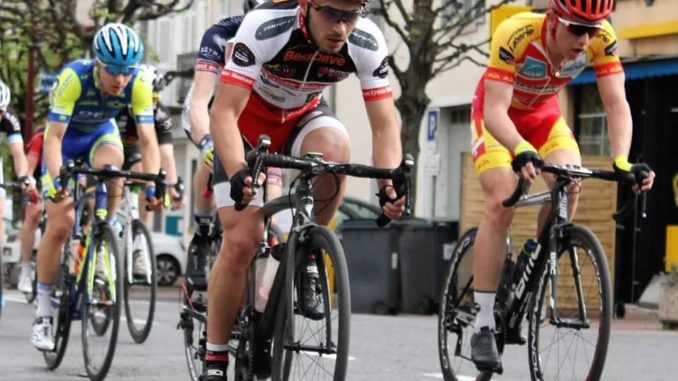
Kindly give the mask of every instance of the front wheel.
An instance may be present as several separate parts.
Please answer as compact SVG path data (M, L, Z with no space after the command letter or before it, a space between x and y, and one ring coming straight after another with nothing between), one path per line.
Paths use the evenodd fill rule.
M349 349L350 327L350 292L347 265L342 247L335 235L323 226L316 226L308 229L303 243L297 235L289 241L286 259L287 271L284 288L278 308L274 331L272 374L272 380L344 380L346 376ZM319 318L306 317L300 308L297 288L300 273L307 271L305 259L311 254L315 255L318 270L317 297L322 298L324 314Z
M552 289L553 277L548 273L549 264L541 275L538 291L532 299L529 309L531 315L529 320L528 349L531 376L533 380L597 380L601 379L606 357L610 333L612 306L610 279L605 253L598 239L590 230L576 226L567 226L564 231L557 254L556 291L554 296Z
M140 220L133 220L131 234L131 247L126 247L125 254L124 290L125 314L129 331L135 343L140 344L146 340L152 327L155 307L157 287L156 276L156 263L150 234L146 226Z
M118 245L116 237L111 227L100 223L97 227L88 246L88 257L86 272L86 288L82 321L82 344L86 370L90 379L94 381L104 380L112 362L116 347L120 318L122 284L123 280L121 261L118 252Z

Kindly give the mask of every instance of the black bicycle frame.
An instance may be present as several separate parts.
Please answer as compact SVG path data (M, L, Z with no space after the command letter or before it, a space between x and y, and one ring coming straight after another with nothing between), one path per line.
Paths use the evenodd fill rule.
M504 319L508 333L507 337L516 339L520 338L520 330L530 298L537 292L541 276L546 266L550 263L549 274L552 280L551 285L552 304L556 301L557 282L555 282L557 274L557 257L559 249L559 239L562 235L563 228L570 224L568 215L569 203L567 195L567 187L573 180L557 176L556 185L550 192L544 192L527 197L520 205L546 203L550 201L551 209L545 225L539 235L538 244L527 263L514 290L509 297ZM576 281L578 294L582 295L580 282ZM582 312L584 307L579 297L579 307ZM548 251L548 255L541 255L544 248ZM556 311L555 305L551 305L552 309Z

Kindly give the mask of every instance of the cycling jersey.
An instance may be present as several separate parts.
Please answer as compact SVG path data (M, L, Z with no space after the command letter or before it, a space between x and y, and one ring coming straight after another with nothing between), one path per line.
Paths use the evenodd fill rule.
M81 131L93 131L99 126L114 118L122 109L130 105L137 123L153 123L152 90L152 83L147 73L142 70L136 70L128 84L120 95L104 95L100 89L98 77L95 73L95 63L91 60L77 60L68 64L59 74L57 86L54 91L54 97L47 121L65 123Z
M575 138L561 114L556 94L574 78L582 72L588 63L592 63L597 77L621 73L623 69L618 56L616 35L608 21L603 21L603 27L591 40L585 51L573 60L564 62L558 70L554 69L546 54L546 18L545 14L527 13L520 13L501 23L492 37L490 56L487 68L476 89L472 107L472 152L476 172L480 174L489 169L500 167L511 168L512 154L504 147L487 131L484 121L484 91L485 81L492 80L511 84L514 88L510 108L506 111L520 135L528 141L545 157L556 150L563 149L579 152Z
M8 143L19 142L23 142L23 140L20 121L13 109L8 108L0 118L0 133L4 133L7 137Z
M388 51L382 32L371 20L360 17L355 28L340 52L333 54L321 53L311 41L297 2L264 3L247 15L233 40L232 53L221 76L222 82L240 86L253 91L253 95L262 99L271 106L271 110L282 123L287 119L316 106L320 99L322 90L355 72L360 80L364 99L368 101L380 100L392 96L388 80Z
M11 144L17 142L23 145L23 140L20 122L15 112L10 108L8 108L1 117L0 122L0 132L5 134L9 143ZM1 154L0 157L0 183L4 183L3 159ZM0 197L4 198L6 194L4 189L0 188Z
M153 114L156 137L159 145L166 144L172 144L172 121L168 109L159 102L153 109ZM136 120L131 117L129 108L123 108L115 118L117 123L123 145L127 149L128 147L137 146L139 139Z
M26 157L30 156L36 159L37 164L34 171L33 176L36 180L40 179L41 175L42 152L43 146L43 142L44 128L40 128L36 130L29 141L26 146Z
M588 63L592 63L597 77L623 72L618 54L616 34L608 21L602 21L602 28L591 40L584 54L573 60L565 62L559 70L555 70L547 57L545 49L546 28L545 15L527 12L518 14L501 23L492 37L488 66L476 90L476 100L483 102L484 80L494 80L508 83L514 85L512 107L522 109L536 109L545 104L573 79L583 71Z
M224 67L228 54L226 51L227 42L234 37L243 20L244 16L232 16L221 20L207 29L203 35L198 53L198 57L194 68L195 72L204 71L219 75ZM190 115L191 100L194 88L193 83L186 96L182 111L182 126L189 139L197 146L200 137L194 140L191 134ZM211 107L213 96L209 102L208 107ZM214 86L218 86L218 81Z
M226 47L227 41L234 37L245 16L240 16L234 16L223 19L206 30L201 41L195 66L195 71L206 71L219 74L225 65Z
M384 37L378 27L369 19L359 18L353 31L339 52L331 54L321 52L311 40L297 2L269 2L248 13L233 40L232 52L221 76L221 82L242 87L252 91L248 102L239 119L239 128L245 140L251 145L255 145L260 134L265 133L272 137L270 151L281 152L288 136L306 119L315 117L314 111L321 103L321 93L325 88L346 78L352 73L356 73L360 81L365 102L375 101L392 97L388 79L388 53Z

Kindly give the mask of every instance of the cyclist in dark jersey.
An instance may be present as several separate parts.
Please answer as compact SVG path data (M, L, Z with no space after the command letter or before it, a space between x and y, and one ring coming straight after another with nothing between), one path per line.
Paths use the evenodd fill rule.
M182 200L175 187L171 186L177 182L176 164L174 155L172 129L173 125L169 111L159 100L160 93L164 84L162 76L155 67L143 64L140 68L147 71L152 79L153 93L153 120L161 158L161 166L167 173L166 181L168 185L168 192L174 209L181 207ZM123 108L116 117L116 121L120 134L124 151L124 158L123 169L141 171L141 154L139 144L139 137L136 123L128 108ZM146 220L147 211L144 205L140 205L140 215L142 220ZM139 201L145 204L145 200L141 199Z
M196 225L195 233L190 243L186 275L197 290L206 290L205 258L209 247L209 225L215 210L212 194L207 188L211 179L213 156L213 145L209 129L209 107L218 84L218 78L232 47L228 42L235 34L242 22L244 16L233 16L221 20L206 30L202 38L195 66L195 78L184 104L182 115L182 124L187 135L201 152L202 163L198 167L193 180L194 206L193 212ZM282 181L279 168L271 168L268 174L267 186L269 196L274 197L281 194ZM265 2L261 0L244 0L242 11L246 12Z
M7 137L9 150L13 160L14 170L19 180L24 178L28 175L27 168L27 164L23 149L23 140L20 121L13 110L8 107L11 99L11 93L9 88L5 83L0 80L0 133ZM4 215L4 210L6 194L4 189L0 187L0 216ZM4 243L4 217L0 221L0 250ZM2 156L0 156L0 183L4 183L3 164Z

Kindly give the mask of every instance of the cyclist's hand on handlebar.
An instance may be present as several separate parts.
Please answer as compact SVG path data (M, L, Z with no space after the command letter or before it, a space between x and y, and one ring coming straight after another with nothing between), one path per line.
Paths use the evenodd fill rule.
M647 191L651 189L656 175L654 171L645 163L639 163L633 164L629 163L627 157L624 155L618 155L612 165L614 170L618 175L621 182L628 182L627 179L632 175L633 182L632 189L635 193Z
M235 173L229 180L231 188L230 193L230 197L235 201L237 205L245 206L251 202L256 195L252 188L253 182L253 177L249 168L244 168ZM259 186L265 182L265 174L261 173L260 172L257 183Z
M540 172L540 168L543 162L536 149L527 141L523 140L515 147L514 152L515 156L511 164L514 171L519 174L531 184L535 181Z
M387 184L381 188L378 194L380 205L385 216L392 220L397 220L401 218L404 212L406 200L404 194L399 198L393 185Z
M160 198L156 197L156 187L153 185L149 185L145 187L145 192L146 200L150 208L147 207L147 210L151 210L160 211L164 208L164 201Z
M168 187L168 192L171 202L171 208L172 210L176 210L180 209L183 205L183 196L178 192L174 186L170 186L172 187Z

